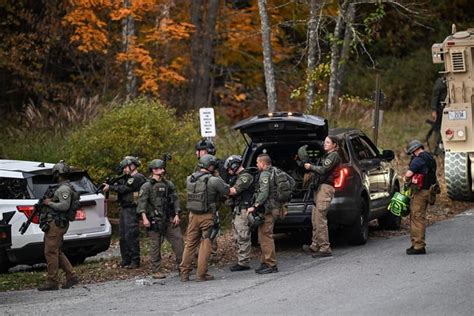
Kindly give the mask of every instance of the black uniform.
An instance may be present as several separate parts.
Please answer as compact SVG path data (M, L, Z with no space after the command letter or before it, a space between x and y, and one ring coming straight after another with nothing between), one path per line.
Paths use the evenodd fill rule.
M122 260L121 266L133 264L138 266L140 263L139 228L139 222L136 210L138 198L138 193L141 187L146 181L145 175L138 173L120 180L119 184L112 184L109 189L118 193L118 201L121 207L119 228L120 234L120 249Z

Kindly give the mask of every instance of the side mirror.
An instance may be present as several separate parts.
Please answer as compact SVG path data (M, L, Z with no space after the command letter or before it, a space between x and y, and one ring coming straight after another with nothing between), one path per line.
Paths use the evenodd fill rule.
M382 159L386 160L387 161L392 161L395 157L394 151L392 150L383 150L382 153Z

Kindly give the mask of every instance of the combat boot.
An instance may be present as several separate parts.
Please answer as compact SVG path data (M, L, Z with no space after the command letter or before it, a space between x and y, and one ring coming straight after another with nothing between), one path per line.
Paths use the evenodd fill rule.
M426 250L425 247L418 249L413 248L415 247L411 247L407 249L406 252L407 255L422 255L426 254Z
M323 251L319 251L312 254L313 259L314 258L331 258L332 256L332 252L328 251L322 252Z
M237 263L235 264L228 269L231 269L229 270L233 272L249 270L251 268L248 266L244 266Z
M47 291L58 290L59 288L58 284L50 283L51 282L46 282L45 284L38 287L38 291Z
M214 280L214 277L211 275L206 273L202 276L198 277L196 277L196 282L201 282Z
M134 262L133 262L129 265L125 266L126 269L136 269L140 267L140 263Z
M162 273L158 271L156 273L155 271L152 275L152 278L157 279L162 279L166 278L166 274Z
M186 282L190 281L189 276L189 274L181 273L180 274L180 281L182 282Z
M261 269L257 270L256 271L257 274L262 274L277 273L278 271L278 269L276 265L271 267L266 265L265 266L265 267Z
M80 282L80 279L76 276L72 276L74 277L68 278L66 282L62 287L62 289L68 289L72 287Z
M302 250L305 252L310 253L314 253L318 252L319 249L314 247L311 245L306 245L306 244L302 246Z

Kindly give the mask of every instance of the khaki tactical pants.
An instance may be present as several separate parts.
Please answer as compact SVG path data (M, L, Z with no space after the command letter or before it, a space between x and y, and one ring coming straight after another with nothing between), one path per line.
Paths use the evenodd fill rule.
M264 219L264 223L258 227L258 239L260 244L261 252L261 263L265 264L270 267L276 266L277 264L275 246L273 236L273 230L275 218L281 210L275 208L271 213L265 214Z
M203 278L206 274L208 270L208 264L211 251L211 241L209 238L209 234L214 222L214 217L212 213L196 214L190 212L188 225L185 238L185 244L182 261L180 267L181 275L189 275L192 269L191 266L197 248L199 247L197 270L196 276L199 278Z
M68 231L69 224L65 227L62 228L56 225L54 220L49 223L49 229L44 235L44 254L46 259L47 265L47 282L51 284L57 285L59 284L58 273L60 268L66 273L66 277L68 280L75 276L72 266L65 254L61 251L61 247L63 242L63 235Z
M411 208L410 217L411 236L411 240L412 246L416 249L420 249L426 247L425 240L426 212L427 206L428 206L429 190L422 190L414 194L411 200L410 210Z
M328 230L327 219L327 213L332 199L334 198L335 190L333 186L326 184L321 184L318 189L314 194L315 205L312 212L312 224L313 228L312 235L312 243L311 247L318 250L322 252L331 252Z
M179 226L175 226L171 223L169 223L162 238L161 232L156 232L151 229L148 233L150 238L151 244L150 258L152 263L152 270L158 271L160 267L161 261L161 246L165 237L171 245L176 258L176 262L179 266L182 260L183 251L184 247L182 234Z
M238 264L242 266L249 266L250 262L251 250L251 230L248 221L246 209L241 210L237 207L234 211L235 213L234 218L232 223L233 229L233 233L234 237L237 247L237 252Z

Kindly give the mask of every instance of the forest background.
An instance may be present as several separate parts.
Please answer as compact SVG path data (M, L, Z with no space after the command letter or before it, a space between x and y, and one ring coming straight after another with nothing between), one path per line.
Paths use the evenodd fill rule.
M399 150L410 137L423 137L423 116L429 117L429 104L432 86L441 68L431 62L431 44L445 40L455 22L459 31L474 26L474 2L466 0L326 0L291 1L287 0L180 0L1 0L0 88L0 157L5 158L56 162L61 158L86 169L97 180L113 172L118 161L127 154L138 155L144 163L169 151L174 156L168 170L180 187L195 163L194 146L200 137L197 109L201 107L215 107L217 115L217 135L218 157L241 152L243 143L230 127L240 119L272 109L268 100L273 99L275 110L304 112L328 117L330 126L354 126L371 133L371 111L376 77L379 73L385 98L382 107L385 112L379 145ZM269 85L264 56L270 59L274 81Z

